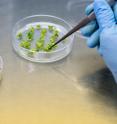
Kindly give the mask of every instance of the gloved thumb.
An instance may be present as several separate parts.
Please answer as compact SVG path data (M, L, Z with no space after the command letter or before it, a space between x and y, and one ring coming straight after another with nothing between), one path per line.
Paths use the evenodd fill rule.
M106 0L94 0L94 9L96 16L100 29L100 31L101 31L106 28L109 28L116 24L116 23L115 19L114 14L111 8L107 2Z

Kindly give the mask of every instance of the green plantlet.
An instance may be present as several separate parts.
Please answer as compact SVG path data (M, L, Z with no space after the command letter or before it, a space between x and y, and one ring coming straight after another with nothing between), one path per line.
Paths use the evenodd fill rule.
M49 24L48 28L50 32L54 31L55 29L55 27L50 25Z
M35 48L33 48L28 51L28 56L33 57L34 57L35 53L36 55L37 49Z
M23 41L20 42L20 47L27 48L25 49L30 49L31 45L32 44L28 41L23 40Z
M51 38L50 41L50 43L55 43L55 38Z
M34 27L31 26L29 29L29 31L34 32L35 31Z
M44 46L45 39L46 37L47 29L43 28L45 29L42 29L40 37L36 42L36 48L39 52L39 50L43 50Z
M50 43L55 43L59 35L59 32L56 30L55 30L50 38Z
M36 49L38 50L42 50L44 44L42 43L44 42L36 42Z
M49 51L48 47L46 47L43 49L45 52L49 52L50 50Z
M28 41L32 41L34 36L34 27L30 27L26 35L26 37Z
M41 25L37 24L39 25L36 25L36 29L39 30L41 29Z
M54 35L56 37L60 36L59 35L59 31L58 30L54 30L53 36Z
M49 43L45 46L44 51L48 52L53 50L57 48L57 45L55 45L51 50L50 48L53 44L54 46L54 44L56 41L59 35L59 31L58 30L54 30L52 36L50 38Z
M21 32L19 32L16 37L17 37L18 40L21 40L22 38L23 37Z
M56 44L52 49L50 49L53 44L54 46L54 43L48 43L44 49L44 51L49 52L54 50L58 47L57 46Z
M46 46L46 48L45 46L43 50L47 52L51 51L50 50L51 44L49 42Z
M45 36L46 32L47 34L47 29L45 28L43 28L41 34L41 35Z

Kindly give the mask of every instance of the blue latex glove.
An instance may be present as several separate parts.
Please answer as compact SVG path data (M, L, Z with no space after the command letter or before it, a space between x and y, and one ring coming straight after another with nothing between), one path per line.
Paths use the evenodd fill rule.
M112 9L111 9L106 0L94 0L94 4L90 5L86 10L86 13L89 14L93 9L93 7L96 15L97 21L97 22L95 21L92 22L88 25L82 29L81 30L81 31L83 35L88 37L88 39L87 43L90 48L94 48L94 47L98 46L99 53L101 54L106 64L113 74L115 78L115 79L117 83L117 24L116 26L117 18L117 3L114 5ZM99 29L97 23L98 21L99 27ZM112 10L113 8L113 12Z
M94 21L93 21L86 26L80 30L83 36L87 37L87 44L89 48L94 48L98 46L99 44L99 27L96 20ZM93 4L90 4L86 9L85 11L86 15L89 15L94 9L94 8Z

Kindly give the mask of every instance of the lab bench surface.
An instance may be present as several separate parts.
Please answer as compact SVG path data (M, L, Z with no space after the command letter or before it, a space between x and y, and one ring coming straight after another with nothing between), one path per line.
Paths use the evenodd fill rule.
M51 64L46 64L32 63L23 59L16 54L13 50L12 45L12 30L15 23L20 19L27 16L41 14L45 14L54 15L62 18L66 20L73 26L84 16L84 8L92 1L84 0L0 0L0 28L1 26L0 35L0 55L3 57L4 63L3 79L0 83L0 124L117 124L117 118L116 116L117 112L117 88L113 78L111 74L98 54L96 49L91 49L87 48L85 39L80 37L76 34L75 40L72 52L69 56L62 60Z

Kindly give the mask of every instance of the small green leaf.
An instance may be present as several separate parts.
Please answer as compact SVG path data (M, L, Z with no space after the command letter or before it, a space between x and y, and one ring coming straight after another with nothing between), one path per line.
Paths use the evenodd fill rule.
M33 57L34 57L35 53L36 55L37 49L35 48L33 48L28 51L28 56Z
M44 42L36 42L36 48L37 50L41 50L42 49L44 44L42 43Z
M43 28L42 31L42 35L45 35L47 33L47 29L45 28Z
M24 40L20 42L20 46L27 49L30 49L31 45L32 44L28 41L27 41Z
M50 32L53 32L55 29L55 27L50 25L49 24L48 28Z
M30 27L26 35L26 37L28 41L32 41L34 36L34 27Z
M39 23L37 26L36 24L36 29L39 30L41 29L41 25Z
M16 37L17 37L18 40L21 40L22 38L22 34L23 33L19 32Z

